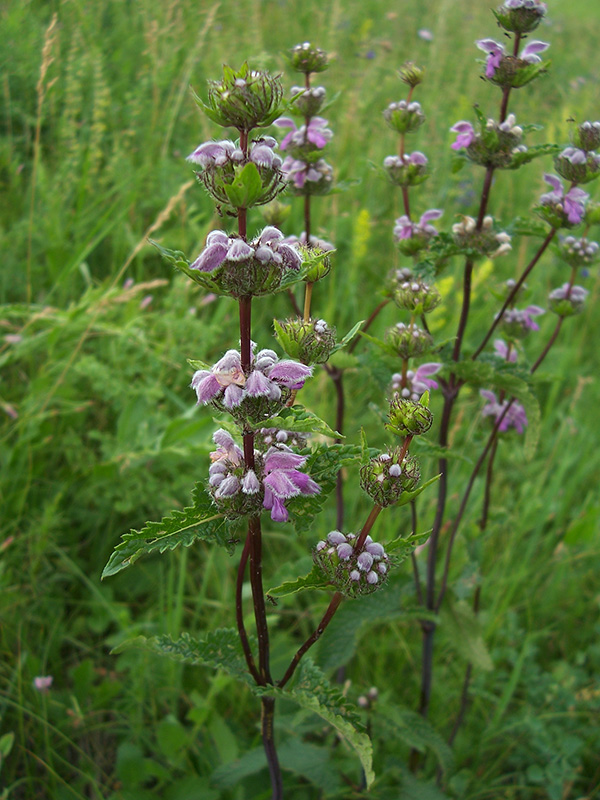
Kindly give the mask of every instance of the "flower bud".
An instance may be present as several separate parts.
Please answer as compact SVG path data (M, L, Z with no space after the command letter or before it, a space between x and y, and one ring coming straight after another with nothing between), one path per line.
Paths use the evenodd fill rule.
M437 289L412 276L410 270L402 269L397 271L388 291L397 306L418 315L428 313L437 307L441 301L441 297Z
M395 395L390 404L390 410L388 416L389 422L384 426L389 430L394 433L401 436L416 435L421 435L429 430L433 422L433 414L426 405ZM423 397L428 397L427 393Z
M511 251L511 237L505 232L495 232L493 228L493 220L492 216L485 216L482 226L478 231L475 219L465 215L461 222L453 225L452 230L454 240L459 247L468 249L470 258L482 257L496 258Z
M508 31L520 34L524 34L532 31L537 27L547 11L546 3L536 0L509 0L497 9L494 13L501 27Z
M574 137L574 142L575 146L587 152L594 150L600 146L600 121L591 122L586 121L577 128Z
M328 56L326 52L318 48L314 47L308 42L304 42L293 47L290 52L290 61L292 68L299 72L306 74L322 72L329 67Z
M389 178L393 184L402 187L415 186L421 184L429 177L428 168L428 158L422 153L416 150L414 153L401 156L388 156L384 159L383 166Z
M306 321L300 318L286 320L282 322L275 322L275 336L287 355L308 365L326 363L336 343L335 336L336 332L335 328L330 328L323 319Z
M420 103L416 102L407 103L406 99L400 101L391 103L383 113L384 119L390 128L400 134L403 134L417 130L425 121L425 116L422 111Z
M574 147L569 147L564 150L556 157L554 162L556 170L560 176L573 183L582 184L594 179L600 168L600 157L592 152L585 152L584 150Z
M395 504L405 490L411 491L416 485L420 477L420 473L417 462L411 456L405 456L400 464L399 460L402 448L398 447L369 460L360 470L360 486L378 506L385 507ZM374 547L370 544L366 544L366 553L372 556L376 555L381 545ZM366 568L370 569L372 562Z
M322 86L306 88L295 86L290 90L293 98L291 102L294 109L305 118L312 118L318 114L325 102L326 96L326 90Z
M388 330L385 337L387 342L395 349L399 357L403 359L407 359L420 356L429 350L433 343L432 337L427 332L415 325L406 325L403 323L399 323Z
M596 262L600 256L600 247L598 243L594 241L589 241L585 237L578 239L570 235L562 239L559 248L560 254L564 261L570 266L574 268L586 267Z
M200 104L211 119L224 127L231 126L246 132L257 127L265 127L271 124L278 114L283 92L280 78L263 71L251 71L245 62L238 72L225 65L223 69L224 75L222 81L209 81L208 96L208 105Z
M325 540L319 541L313 551L313 559L316 565L336 590L350 597L355 597L375 591L386 583L390 562L383 546L372 541L371 536L367 536L361 550L357 551L355 545L357 538L355 534L344 534L339 531L331 531Z
M255 434L255 446L261 451L266 450L272 446L283 445L300 450L304 449L307 445L308 438L308 434L304 434L294 431L272 428L262 428Z
M414 62L408 61L398 70L398 75L401 81L408 85L409 87L413 88L420 84L423 81L425 72L424 68L417 66Z
M565 283L563 286L553 290L549 295L549 308L560 317L567 317L581 312L587 296L589 292L582 287Z

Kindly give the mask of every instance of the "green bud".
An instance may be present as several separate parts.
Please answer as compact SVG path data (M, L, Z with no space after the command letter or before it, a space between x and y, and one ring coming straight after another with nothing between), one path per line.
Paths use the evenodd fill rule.
M582 149L568 147L554 159L555 168L559 175L568 181L573 183L582 184L586 183L596 178L600 169L600 157L594 153L590 152L586 154Z
M386 332L385 340L396 350L398 356L403 359L407 359L417 357L429 351L433 343L432 337L427 332L415 325L406 325L403 323L398 323Z
M593 122L585 121L576 129L574 136L574 145L579 148L587 152L594 150L600 145L600 121Z
M251 71L245 62L238 72L227 66L223 66L224 78L220 81L209 81L208 96L208 105L196 98L196 100L210 118L223 127L233 127L246 132L257 127L267 127L279 116L283 90L280 77L261 71Z
M395 504L404 491L412 491L416 486L420 478L420 471L418 463L415 459L408 455L400 462L402 447L396 447L371 459L360 470L360 486L377 505L384 507Z
M416 131L425 121L425 116L422 111L419 103L414 101L409 103L405 100L401 100L390 104L383 113L384 119L390 128L400 134Z
M408 61L398 70L398 76L402 82L413 88L420 84L424 79L425 69L416 65L414 62Z
M540 4L530 8L522 7L508 9L501 5L497 10L493 12L500 26L508 31L520 34L528 33L537 28L546 11L545 7Z
M328 54L319 48L313 47L308 41L293 47L290 52L290 62L292 67L297 71L306 74L322 72L328 68Z
M325 251L317 246L308 247L304 244L300 244L298 248L305 270L304 282L309 283L315 283L328 275L332 267L330 255L333 251Z
M419 435L428 431L433 422L433 414L426 405L395 395L394 399L390 402L389 421L385 427L392 432L400 436Z
M413 276L410 270L405 268L397 270L389 290L390 295L397 306L418 315L428 313L437 307L441 301L441 296L435 287L427 284Z
M336 332L335 328L330 328L323 319L305 321L299 317L281 322L274 320L275 335L279 343L287 355L307 365L321 364L327 361L336 343L335 336Z

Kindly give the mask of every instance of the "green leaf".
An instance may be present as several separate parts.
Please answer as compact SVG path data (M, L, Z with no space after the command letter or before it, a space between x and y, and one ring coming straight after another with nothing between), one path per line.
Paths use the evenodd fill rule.
M232 553L235 545L231 537L231 523L225 519L222 513L217 512L209 495L197 484L194 490L194 505L166 516L159 522L149 522L140 531L134 530L123 535L122 541L115 549L102 573L102 578L114 575L132 564L143 555L171 550L181 545L187 547L198 541L207 541L220 545Z
M327 590L331 590L331 585L325 578L320 570L314 566L310 573L303 577L299 577L293 580L283 582L282 584L267 591L267 597L273 600L277 597L281 597L295 594L308 589Z
M342 370L353 369L357 367L359 363L357 356L347 351L337 351L331 355L328 362L331 367Z
M232 205L236 208L247 208L253 205L260 196L263 190L262 182L257 167L253 162L248 162L239 172L236 176L232 184L225 186L225 189Z
M539 403L537 399L530 389L529 383L522 377L516 374L513 366L507 364L502 368L497 368L495 364L479 360L474 360L452 363L452 371L462 379L471 385L478 387L493 388L500 391L504 391L508 397L514 397L525 409L528 421L525 438L525 456L529 459L533 456L538 442L541 426L541 415Z
M538 77L548 71L551 65L551 61L529 64L524 67L520 67L513 78L512 83L512 88L520 88Z
M208 364L200 360L194 359L187 359L188 364L195 370L204 370L211 371L213 365Z
M362 331L360 333L361 336L377 346L384 352L397 358L398 354L396 348L390 344L374 337Z
M196 665L200 665L222 670L238 680L255 688L254 681L248 672L237 630L233 628L223 628L204 634L199 640L184 632L177 640L165 635L149 638L141 636L120 645L116 653L128 647L138 647L170 658L176 661Z
M493 662L484 641L482 630L481 620L474 612L471 606L465 600L461 600L452 605L446 606L442 611L443 628L456 652L463 656L467 662L484 671L489 671L493 669Z
M414 552L415 548L426 541L432 531L430 530L418 534L412 533L408 536L401 536L384 545L386 552L391 558L395 567L403 562Z
M351 330L334 346L331 352L332 354L340 350L348 345L354 338L358 332L360 328L364 322L364 320L361 320L353 326Z
M320 419L317 415L300 405L293 405L295 406L285 408L276 416L255 424L255 429L266 427L306 433L315 433L334 438L344 438L341 434L331 429L324 420Z
M276 689L256 690L261 694L268 694L277 698L292 700L302 708L316 714L336 729L338 733L357 754L362 765L368 790L375 778L372 766L372 744L363 727L358 709L350 703L340 690L329 681L321 670L310 659L305 658L296 671L291 689L282 690Z
M189 278L209 291L218 294L223 294L223 290L219 287L219 284L210 277L210 273L203 272L199 270L191 270L189 261L181 251L173 251L163 247L154 240L149 239L148 242L159 252L161 256Z
M452 751L444 739L423 716L413 711L399 707L389 702L377 704L376 709L379 714L375 724L379 731L379 725L392 739L400 739L411 747L423 752L428 748L433 751L443 772L449 772L453 767L454 761Z
M417 497L428 487L439 480L441 477L441 473L440 473L427 481L416 489L410 492L406 491L402 493L399 500L393 506L397 508L408 504Z

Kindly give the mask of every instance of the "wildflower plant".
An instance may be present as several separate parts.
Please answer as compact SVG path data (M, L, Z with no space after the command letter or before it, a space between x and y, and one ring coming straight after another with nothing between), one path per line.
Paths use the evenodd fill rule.
M588 291L574 283L578 272L597 261L599 245L589 239L589 193L580 188L600 175L600 122L582 122L568 143L527 145L527 136L536 126L518 122L509 109L512 93L542 77L550 66L542 57L550 44L528 38L546 14L546 5L536 0L508 0L494 12L506 40L480 39L475 45L486 54L482 77L500 90L498 112L488 117L476 106L473 118L450 125L455 169L470 167L483 173L478 207L473 215L453 215L451 208L425 208L417 192L431 176L430 156L410 142L426 128L427 110L413 96L427 74L411 61L399 70L404 96L394 98L383 111L383 123L395 138L394 152L384 158L382 172L401 197L402 211L391 232L400 262L382 276L384 301L340 339L332 322L313 314L313 289L335 266L335 246L314 235L314 199L334 189L334 171L324 156L334 134L325 116L327 90L310 79L328 68L328 54L306 41L289 53L289 65L303 76L303 85L292 87L287 103L281 77L266 72L225 67L222 80L209 82L207 98L195 100L213 123L236 132L236 138L200 143L188 158L203 189L210 195L223 218L236 220L235 230L211 230L202 251L193 258L156 246L166 259L205 290L229 297L238 305L239 335L223 342L223 354L213 365L191 357L191 386L199 403L220 415L206 476L194 486L192 506L123 536L103 573L112 576L144 555L202 541L239 553L233 604L236 627L190 636L148 638L144 646L184 661L222 669L248 685L261 703L261 732L274 800L284 795L277 749L275 703L284 698L322 717L359 755L367 788L374 780L371 745L358 711L305 655L323 634L343 601L373 594L386 586L394 569L411 559L423 646L419 714L427 718L433 689L434 641L440 610L448 593L454 545L476 480L486 464L481 530L486 530L496 453L504 438L534 447L540 413L531 380L558 337L565 318L581 313ZM382 432L391 438L381 450L369 446L363 432L360 444L343 443L344 371L332 357L344 347L351 353L359 343L370 343L390 367L386 397L381 397ZM318 513L335 488L337 529L318 530L310 571L265 591L262 565L263 523L319 529ZM266 602L305 590L326 591L331 597L317 627L299 646L281 677L273 674ZM493 181L499 173L524 168L539 157L554 157L555 172L543 174L550 190L537 199L534 223L501 222L491 214ZM544 224L543 240L519 277L505 282L484 334L472 329L473 282L480 264L491 260L500 274L511 260L515 238L524 230L537 233ZM451 509L451 432L459 408L467 407L486 438L481 453L469 453L472 469L457 509ZM437 341L432 315L446 300L434 282L455 258L462 264L462 291L455 333L448 341ZM273 224L249 233L248 214L284 195L303 199L304 232L287 236ZM287 293L295 315L274 322L276 345L254 343L252 304L276 293ZM303 387L321 368L331 378L338 402L338 416L332 425L301 405ZM538 288L531 282L524 302L525 282L544 255L551 253L566 263L569 280L551 291L544 310ZM367 519L345 521L343 467L370 501ZM391 542L372 538L381 511L410 505L411 517ZM430 530L421 534L420 493L436 481L437 499ZM422 482L418 456L408 451L414 444L439 455L437 474ZM256 637L246 631L242 587L249 574ZM386 306L397 315L380 339L366 332ZM467 707L472 667L466 673L457 729ZM415 747L409 763L416 772L422 758ZM558 321L546 337L546 320L553 313ZM480 586L473 600L473 616L480 610ZM296 286L303 286L303 304L296 298ZM437 436L437 446L422 439Z

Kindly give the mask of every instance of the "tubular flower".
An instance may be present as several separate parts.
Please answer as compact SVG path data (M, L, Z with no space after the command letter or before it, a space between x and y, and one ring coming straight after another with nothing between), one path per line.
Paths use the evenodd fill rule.
M427 167L428 161L427 157L420 151L416 151L410 154L388 156L384 159L383 166L393 184L401 186L411 186L421 184L428 176Z
M450 128L450 131L457 134L457 140L451 145L451 149L458 150L469 147L476 137L475 131L471 123L467 121L460 121Z
M586 289L580 286L565 283L562 286L551 291L548 298L549 309L561 317L567 317L581 312L583 308L586 298L589 293Z
M531 305L524 309L507 309L502 316L502 325L507 337L511 340L525 337L531 331L539 331L539 325L535 322L534 317L542 315L546 312L540 306Z
M401 372L392 374L392 390L403 398L412 400L418 402L425 391L439 388L438 383L430 377L440 371L443 365L440 363L431 362L420 365L416 370L407 370L404 382Z
M516 429L518 433L522 433L528 422L524 407L519 403L513 400L498 429L501 432L506 432L511 427ZM486 406L482 410L482 416L491 416L498 420L505 410L509 402L507 399L501 403L497 400L496 395L492 392L488 390L480 390L480 395L488 401Z
M503 65L504 61L516 62L516 67L523 66L530 64L540 63L542 60L538 54L548 49L549 44L538 40L531 41L523 48L517 59L507 55L504 45L492 39L483 39L476 41L477 47L488 55L486 65L485 76L489 79L493 79L499 76L495 75ZM518 82L517 85L524 85Z
M517 358L517 352L515 348L508 345L504 340L500 339L496 339L493 344L497 355L506 361L512 363L516 362Z
M273 123L279 128L292 128L283 139L280 146L282 150L288 150L293 157L304 158L311 153L324 148L333 136L333 132L327 127L327 120L320 117L313 117L307 126L303 125L298 128L293 120L287 117L282 117Z
M196 371L193 376L191 386L196 392L199 404L213 403L217 408L230 411L234 416L243 419L247 417L253 421L259 421L275 412L286 402L292 390L301 389L306 380L312 373L312 368L290 360L279 360L274 351L267 349L262 350L252 357L250 369L247 375L242 368L240 351L231 349L210 370L202 369Z
M297 195L323 195L330 191L333 186L333 168L322 158L312 164L289 155L282 164L282 171L285 179Z
M543 194L540 198L541 212L545 219L557 227L568 224L573 225L581 223L585 214L585 204L589 197L587 193L577 187L573 187L565 194L562 182L556 175L544 174L544 181L550 185L553 191Z
M285 522L290 517L284 502L300 495L312 495L320 492L320 486L301 470L308 457L296 454L287 446L281 443L268 449L263 455L258 450L254 451L254 469L247 469L242 452L229 433L221 429L214 434L213 439L217 445L217 450L210 454L212 463L209 469L209 488L215 502L227 517L231 519L250 514L258 514L263 508L270 511L272 521Z
M273 292L278 288L285 273L291 270L298 271L302 265L302 260L296 248L284 242L284 235L276 228L268 225L257 238L249 243L240 238L229 236L223 231L213 231L208 235L205 248L195 261L190 265L190 269L205 273L210 273L210 277L224 293L230 294L236 297L252 295L256 296Z

